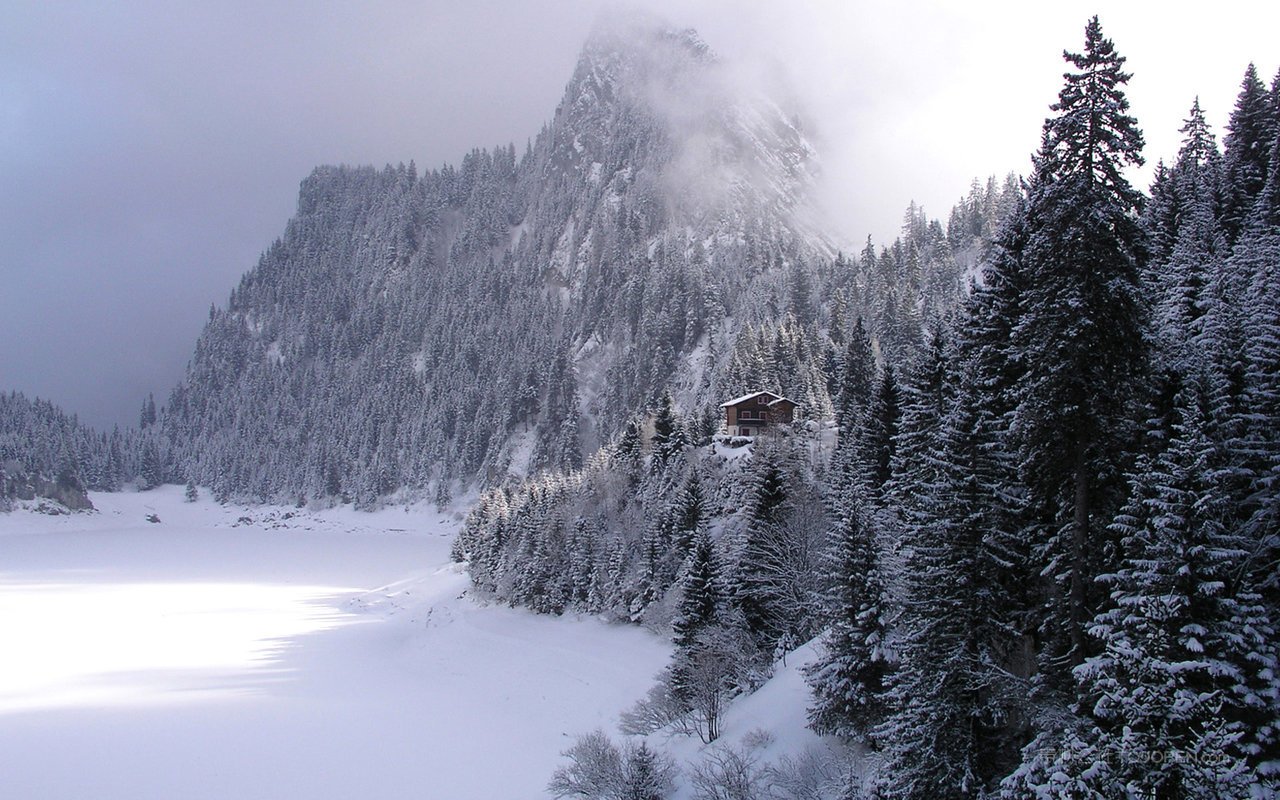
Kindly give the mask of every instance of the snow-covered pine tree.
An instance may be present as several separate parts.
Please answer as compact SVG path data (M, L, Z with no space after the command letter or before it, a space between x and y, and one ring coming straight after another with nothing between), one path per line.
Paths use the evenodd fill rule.
M720 644L730 637L722 626L723 601L720 583L720 571L710 538L705 530L698 530L680 580L680 598L676 616L672 625L676 649L665 677L672 695L689 715L706 743L718 737L719 718L732 686L731 674L742 665L729 663L730 653Z
M857 478L867 489L870 497L875 498L890 476L901 413L899 389L894 365L886 363L877 381L856 443L857 453L856 466Z
M1276 136L1276 114L1266 87L1259 77L1255 66L1251 62L1246 70L1228 126L1225 142L1222 222L1229 243L1234 243L1243 230L1253 204L1265 185L1271 148Z
M1183 355L1177 348L1189 346L1201 332L1201 322L1206 306L1205 287L1216 260L1225 256L1226 242L1219 221L1219 195L1222 176L1221 156L1197 99L1182 129L1183 143L1170 176L1171 190L1177 205L1177 213L1172 228L1166 231L1169 249L1166 260L1159 262L1160 275L1150 274L1147 282L1164 288L1164 293L1157 302L1155 322L1158 340L1165 349L1162 360L1169 366L1183 370Z
M568 603L589 611L598 612L598 608L593 609L590 597L594 583L593 579L598 556L595 549L603 544L603 538L599 529L591 520L580 517L573 521L566 544Z
M149 394L142 404L139 417L139 429L144 430L157 422L157 410L153 395Z
M1171 167L1166 167L1163 161L1158 164L1148 200L1142 211L1143 223L1149 234L1151 255L1146 281L1155 282L1159 274L1155 270L1169 261L1178 238L1178 232L1190 205L1200 199L1203 190L1208 189L1215 221L1221 216L1222 156L1196 97L1181 130L1183 138L1178 157Z
M870 339L866 331L862 318L858 317L848 339L843 359L838 388L834 399L836 423L838 427L836 447L832 457L833 482L838 486L847 487L857 473L857 442L870 401L875 373L875 362Z
M1141 163L1142 137L1122 88L1130 76L1122 70L1124 62L1094 16L1086 26L1084 52L1063 54L1076 71L1068 72L1052 117L1046 121L1026 206L1026 244L1019 258L1026 286L1020 315L1013 330L1013 347L1021 364L1012 429L1045 538L1042 564L1061 592L1044 632L1066 639L1054 648L1045 664L1077 664L1088 654L1084 628L1100 600L1092 580L1114 557L1103 519L1109 520L1121 498L1113 495L1133 442L1133 406L1141 394L1147 360L1146 313L1139 282L1146 255L1144 237L1135 217L1141 197L1124 178L1124 168Z
M1202 296L1205 309L1194 347L1207 358L1206 390L1212 395L1214 439L1224 443L1241 440L1247 433L1248 402L1245 396L1248 336L1241 299L1247 296L1252 279L1246 257L1249 248L1236 246L1229 257L1217 259L1208 264L1208 281Z
M670 525L672 532L672 549L678 559L682 561L691 552L697 531L703 528L708 516L704 494L698 469L695 467L690 470L689 476L675 498Z
M153 436L144 438L141 450L141 461L139 469L139 477L140 487L144 489L152 489L165 482L165 474L163 456L157 438Z
M1275 568L1280 562L1280 220L1269 224L1259 215L1241 237L1231 258L1232 266L1250 275L1249 289L1241 310L1241 318L1249 333L1245 347L1244 384L1242 410L1246 414L1236 427L1241 433L1234 453L1242 468L1240 477L1248 480L1240 486L1246 491L1237 504L1237 517L1251 540L1248 568L1259 580L1274 620L1280 613L1280 572Z
M1077 668L1082 711L1092 719L1071 756L1055 768L1101 796L1206 797L1266 797L1278 790L1275 753L1280 742L1280 692L1273 624L1243 565L1249 554L1247 538L1224 527L1229 501L1219 480L1218 455L1206 432L1203 393L1194 379L1177 395L1175 434L1167 449L1135 472L1132 497L1114 525L1123 538L1126 556L1120 569L1099 579L1111 592L1110 606L1098 615L1089 632L1102 644L1102 651Z
M925 478L932 466L929 462L930 450L936 438L938 429L954 398L954 381L951 373L955 368L949 332L939 320L930 325L926 342L911 365L902 387L895 391L900 408L890 455L888 492L893 495L892 504L899 510L908 509L919 496L917 478Z
M728 592L747 632L763 652L769 653L787 630L783 605L786 591L782 584L786 581L783 567L787 546L785 523L789 509L788 475L781 461L781 454L777 446L767 441L757 442L752 477L753 483L745 522L737 548L736 558L730 578Z
M1152 376L1147 418L1150 422L1149 446L1162 447L1168 440L1173 401L1186 375L1203 364L1200 357L1208 327L1225 321L1213 317L1212 278L1220 272L1228 250L1220 221L1221 155L1196 100L1182 129L1184 137L1177 161L1162 182L1154 184L1152 205L1159 202L1170 206L1164 220L1149 212L1144 216L1159 255L1151 259L1143 279L1152 297Z
M654 421L654 431L651 442L652 454L651 467L654 472L660 472L678 455L683 451L686 441L683 425L675 408L673 399L669 391L663 394Z
M1280 225L1280 68L1278 68L1270 87L1269 97L1273 115L1273 130L1274 136L1267 169L1267 178L1262 194L1251 215L1252 221L1271 226Z
M673 622L674 640L679 651L695 648L698 635L702 629L717 623L720 619L721 603L720 573L710 538L705 529L699 528L694 535L680 581L680 600L677 614Z
M643 740L639 745L626 750L622 768L620 785L616 796L618 800L665 800L671 793L675 769L666 757L650 749Z
M1013 521L1002 493L1009 467L1001 462L996 421L985 413L970 364L959 377L956 395L933 442L929 459L935 465L931 477L918 487L923 494L916 515L908 522L904 543L910 554L904 575L905 593L899 624L898 660L886 699L890 711L873 734L885 753L882 789L894 798L978 798L989 792L1016 763L1016 752L1026 735L1026 681L1018 676L1023 639L1017 605L1010 593L1021 566Z
M982 465L986 472L981 476L990 493L988 509L1001 528L991 533L993 546L999 549L1000 568L995 576L1005 603L1000 618L1018 644L1002 667L1020 679L1030 679L1037 672L1037 631L1042 617L1046 594L1042 572L1032 555L1033 536L1027 489L1020 472L1015 446L1010 432L1021 363L1010 347L1009 332L1018 315L1017 287L1021 284L1019 263L993 253L984 273L984 285L975 288L957 324L953 359L960 376L959 392L964 393L982 427L974 432L981 444ZM1025 231L1016 209L1009 217L1000 234L1004 242L1017 242Z
M873 538L880 541L883 555L882 574L891 598L901 596L908 566L905 556L910 552L909 531L929 515L925 506L933 500L930 493L936 484L938 465L934 453L941 426L954 400L953 357L950 335L939 322L930 327L928 339L907 371L901 390L901 411L890 463L890 477L878 498L864 481L860 490L868 499L866 520ZM890 627L900 605L894 601L888 608Z
M648 608L660 598L669 586L663 579L660 573L663 553L658 526L650 526L641 540L637 573L629 589L630 600L627 611L629 619L634 622L640 622Z
M883 719L886 678L890 668L886 639L887 612L884 580L881 572L878 548L871 531L861 518L861 504L854 499L842 504L846 514L830 532L829 566L833 584L829 597L829 626L822 643L822 656L805 671L814 702L809 711L810 726L817 732L868 743L870 734Z
M1026 285L1026 270L1023 263L1030 233L1025 196L1019 191L1012 199L1011 208L1003 220L982 262L980 277L964 307L962 325L965 347L970 353L985 400L990 406L993 417L1007 420L1016 405L1014 390L1021 378L1021 360L1013 350L1013 331L1022 316Z
M1150 271L1155 265L1166 263L1171 255L1176 235L1180 211L1171 170L1161 158L1155 166L1147 200L1142 210L1142 222L1144 229L1148 232L1150 253L1148 273L1143 278L1148 281L1153 277Z

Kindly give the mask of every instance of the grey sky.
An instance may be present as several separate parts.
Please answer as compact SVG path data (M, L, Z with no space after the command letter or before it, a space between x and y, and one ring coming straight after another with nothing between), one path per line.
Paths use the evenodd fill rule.
M457 163L469 148L527 140L549 119L600 3L595 0L497 0L342 3L294 2L0 2L0 388L49 398L93 424L130 423L148 390L162 401L181 373L211 303L220 303L292 215L298 182L319 163ZM1247 63L1253 59L1267 82L1275 72L1280 13L1262 3L1228 0L1192 11L1167 2L1102 4L1005 2L793 3L733 0L655 0L643 4L681 25L695 26L713 49L740 65L745 80L780 71L811 112L835 219L850 242L891 240L910 199L942 217L975 177L1024 170L1064 68L1059 51L1079 47L1085 22L1095 10L1136 76L1128 89L1153 161L1176 152L1180 123L1196 94L1220 134Z

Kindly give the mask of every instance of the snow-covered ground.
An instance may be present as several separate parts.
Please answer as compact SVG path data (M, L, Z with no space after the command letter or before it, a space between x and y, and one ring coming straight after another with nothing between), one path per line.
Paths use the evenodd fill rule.
M553 618L470 602L466 578L446 558L457 520L425 509L390 509L375 513L222 507L205 500L187 505L178 486L140 494L92 495L99 513L55 517L23 512L0 516L0 798L61 798L237 798L544 798L542 787L574 735L598 727L613 730L618 712L643 695L669 654L669 645L645 631L578 618Z

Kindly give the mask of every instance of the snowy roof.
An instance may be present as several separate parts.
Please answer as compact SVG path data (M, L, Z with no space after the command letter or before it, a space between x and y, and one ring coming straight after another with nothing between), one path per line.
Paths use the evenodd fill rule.
M772 405L782 401L791 402L794 406L799 404L786 398L767 391L757 391L728 401L719 405L720 408L724 408L737 405L755 398L761 395L766 395L773 399L767 404Z

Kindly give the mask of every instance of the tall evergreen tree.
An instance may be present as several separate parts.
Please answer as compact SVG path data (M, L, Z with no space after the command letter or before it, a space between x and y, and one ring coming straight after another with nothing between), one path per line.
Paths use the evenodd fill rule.
M674 406L674 400L669 392L664 392L654 422L654 433L652 439L652 467L655 472L663 470L675 456L683 451L686 441L683 425Z
M857 465L857 478L876 498L890 476L901 416L901 401L895 368L890 364L886 364L877 382L859 435Z
M1030 233L1025 197L1020 192L1014 199L1012 207L1000 226L983 262L980 283L975 286L964 309L963 340L975 363L976 376L996 418L1007 418L1016 405L1015 390L1021 379L1021 360L1013 350L1013 331L1023 313L1027 275L1023 263Z
M930 470L930 451L942 420L950 407L954 394L952 354L947 331L940 321L931 326L927 344L918 355L899 393L899 418L893 438L890 467L896 503L903 507L912 505L919 486L916 478L923 478Z
M1242 231L1254 201L1262 192L1266 179L1271 148L1276 136L1275 114L1267 89L1259 77L1252 62L1246 70L1229 123L1225 139L1224 172L1223 224L1229 241L1234 243Z
M674 640L679 650L687 650L695 647L700 632L709 626L716 624L720 617L721 596L720 577L710 538L705 529L699 529L693 538L692 546L685 563L680 588L681 592L677 615L673 621Z
M714 689L714 706L708 719L711 735L703 741L714 740L719 710L719 688L723 682L719 670L720 657L711 646L721 629L722 613L721 575L709 536L705 530L699 530L685 564L680 585L680 601L672 625L676 649L669 668L668 679L671 692L686 710L698 714L700 702L708 688Z
M860 519L861 511L851 502L845 516L832 530L829 557L833 580L829 601L831 612L830 625L823 641L823 656L805 671L815 701L809 712L810 726L817 732L865 742L883 717L883 698L889 667L886 637L888 612L879 555L872 533Z
M1276 622L1280 622L1280 558L1280 222L1270 226L1255 220L1228 262L1237 269L1250 275L1250 285L1239 313L1248 333L1244 348L1243 401L1240 406L1241 418L1231 429L1239 435L1234 444L1242 495L1238 492L1237 515L1249 537L1253 553L1247 568L1258 579Z
M869 401L874 378L875 364L870 339L860 316L856 321L848 341L844 356L842 372L836 396L836 421L845 437L851 434L857 422L859 411L865 407Z
M888 796L906 798L979 798L989 791L1012 767L1025 727L1025 686L1016 663L1022 639L1009 589L1019 564L1014 530L1002 499L1002 483L1008 469L1000 463L994 421L984 413L974 382L966 375L934 442L931 460L937 467L922 491L921 513L909 523L905 543L909 552L899 646L900 657L887 699L892 711L874 734L885 750L887 765L882 783Z
M1074 755L1055 768L1101 796L1158 797L1272 797L1279 787L1275 776L1280 696L1273 623L1241 567L1248 554L1244 538L1224 527L1228 499L1219 478L1215 448L1206 434L1199 384L1192 380L1177 397L1175 435L1168 448L1135 473L1132 498L1114 525L1124 538L1126 556L1119 571L1099 578L1112 591L1109 607L1098 615L1090 632L1102 643L1102 651L1076 670L1083 710L1092 720L1076 745L1065 749ZM1042 786L1053 783L1050 777L1041 776Z
M1177 232L1180 209L1178 204L1179 200L1172 171L1162 159L1156 164L1148 199L1143 208L1142 214L1143 226L1148 231L1150 250L1150 262L1152 266L1166 263L1172 252ZM1150 279L1155 277L1149 273L1144 278Z
M157 422L157 411L153 395L150 393L143 403L140 411L139 422L139 428L145 430Z
M1127 166L1141 164L1142 137L1122 89L1130 76L1095 16L1086 26L1084 52L1063 54L1076 71L1066 73L1055 116L1047 120L1026 207L1027 240L1020 258L1026 282L1022 313L1013 331L1013 343L1021 361L1012 431L1019 446L1021 460L1048 537L1043 564L1062 592L1049 631L1066 630L1066 663L1078 663L1086 654L1085 626L1099 600L1091 582L1115 551L1107 546L1104 523L1118 501L1109 490L1121 475L1133 435L1129 423L1146 364L1146 313L1138 280L1146 257L1143 234L1136 220L1139 196L1122 175Z
M708 515L704 493L698 471L696 467L690 471L688 479L676 498L671 524L673 549L681 559L690 552L697 531L701 530Z
M841 497L858 475L858 443L869 405L875 376L875 363L870 340L860 316L848 338L839 384L835 398L835 416L838 427L836 447L832 457L832 483L841 488Z
M1267 176L1262 195L1255 205L1253 215L1255 223L1268 229L1280 228L1280 67L1271 82L1270 99L1273 116L1273 142L1269 158Z
M1167 226L1158 224L1151 233L1168 248L1159 259L1153 258L1145 282L1156 290L1153 324L1158 373L1155 377L1153 418L1168 417L1169 406L1183 376L1196 364L1206 323L1205 316L1211 304L1209 293L1211 278L1220 268L1226 253L1226 244L1220 221L1221 157L1197 99L1182 129L1183 143L1168 182L1168 191L1176 208L1176 217Z
M763 652L769 652L785 632L785 614L781 606L786 593L782 571L787 545L784 523L788 509L787 475L779 461L779 453L772 447L758 446L758 467L755 475L753 489L735 571L731 594L747 631Z

